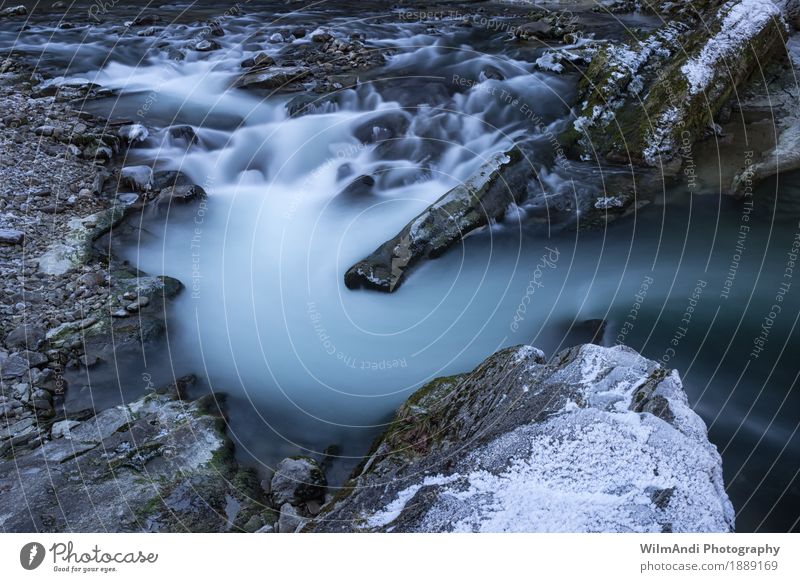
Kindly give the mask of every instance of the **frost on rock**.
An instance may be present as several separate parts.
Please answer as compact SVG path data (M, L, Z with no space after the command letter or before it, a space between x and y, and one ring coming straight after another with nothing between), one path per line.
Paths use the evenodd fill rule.
M525 346L500 351L469 374L432 383L401 408L396 419L352 482L352 491L328 506L311 528L317 531L366 531L595 532L724 532L733 530L734 511L724 489L720 455L707 438L706 424L690 409L679 375L625 347L586 345L561 352L547 365L538 350Z
M786 28L785 19L786 3L768 0L730 0L682 9L679 2L660 5L671 14L669 23L639 39L616 43L611 41L596 51L579 87L579 98L583 103L576 113L577 120L563 138L576 146L580 157L599 156L612 163L629 163L660 168L670 175L678 172L681 165L677 144L682 140L695 141L705 136L715 117L733 95L737 95L746 81L764 68L774 56L782 53Z
M742 51L747 50L747 46L770 22L781 18L781 10L770 0L737 0L726 3L720 10L720 14L724 14L720 31L709 40L697 56L687 61L681 69L689 84L689 93L696 94L703 92L713 80L719 69L719 65L727 59L740 59Z

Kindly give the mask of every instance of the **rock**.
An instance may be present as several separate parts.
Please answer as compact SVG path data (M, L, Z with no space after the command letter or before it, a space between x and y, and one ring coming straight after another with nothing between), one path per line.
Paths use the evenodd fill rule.
M23 244L24 238L24 234L22 231L11 229L0 229L0 244L19 245Z
M169 136L174 140L184 140L189 146L197 142L197 135L195 131L191 126L184 125L182 126L174 126L169 128L168 131Z
M514 33L515 37L525 40L534 39L547 41L560 40L564 33L559 28L544 20L540 20L528 23L515 28Z
M90 355L84 354L78 359L82 366L88 369L92 368L99 364L102 361L101 358L96 355Z
M220 44L213 40L207 39L198 41L193 47L195 51L204 52L216 51L222 48Z
M316 461L307 457L291 457L283 460L279 463L271 480L271 492L274 504L279 507L288 503L299 505L307 501L324 499L326 480Z
M17 354L13 354L4 358L0 354L0 378L7 380L21 377L28 373L29 365L25 358Z
M366 196L370 196L373 192L373 188L375 184L375 179L367 175L362 175L351 182L341 191L335 196L339 197L348 198L361 198Z
M92 242L109 231L123 220L130 209L119 205L114 205L108 209L82 218L74 217L67 222L68 229L62 241L52 243L42 255L36 259L40 272L47 275L61 275L86 263L93 254Z
M520 202L532 170L524 160L521 151L514 149L508 152L496 154L474 175L464 183L453 188L407 224L396 236L383 244L365 259L357 263L346 272L343 280L349 289L364 287L387 292L394 292L402 281L407 271L421 260L435 258L472 231L488 224L490 220L502 217L511 202Z
M608 161L663 168L669 174L675 174L680 168L679 146L688 139L692 142L704 137L715 116L751 75L756 74L777 54L785 53L784 39L786 27L779 8L773 2L758 0L735 0L723 3L713 2L699 11L680 11L671 15L666 24L638 39L616 44L609 43L593 50L593 57L579 88L580 107L572 128L560 137L578 155L585 159L593 159L599 155ZM668 3L668 12L684 3Z
M184 174L178 171L158 171L153 174L152 188L157 191L160 191L168 187L183 186L194 186L193 182Z
M145 29L141 30L136 33L138 37L151 37L156 35L162 30L157 27L152 26Z
M274 44L286 42L282 34L278 33L273 33L269 38L269 42Z
M45 338L45 330L39 326L25 323L18 326L7 335L5 339L5 345L10 349L18 348L27 349L38 349Z
M301 87L299 83L311 74L308 68L297 66L284 66L282 67L275 67L262 71L249 72L241 76L234 84L234 88L251 89L260 89L288 91L292 91L299 90Z
M623 346L584 345L561 352L546 364L541 352L529 346L501 350L468 374L435 380L415 393L399 410L388 430L374 445L372 454L357 468L347 486L304 530L321 532L350 531L442 532L446 531L537 532L728 532L734 528L734 510L725 492L720 455L708 441L706 426L689 406L679 375Z
M62 438L70 438L70 430L75 427L81 424L79 421L66 419L68 420L59 421L52 424L51 431L51 438L55 439Z
M132 22L131 26L150 26L156 24L160 21L160 17L155 14L145 14L137 16Z
M330 41L334 38L328 31L317 29L311 33L310 37L313 42L318 43L325 43Z
M49 361L46 355L32 350L26 350L19 353L20 357L22 357L27 363L30 368L38 368L46 365Z
M55 131L54 127L50 125L44 125L38 127L34 129L34 134L46 137L53 136Z
M149 298L145 296L140 298L132 303L126 306L125 308L128 312L135 313L149 304Z
M213 21L208 23L206 30L213 36L216 37L221 37L225 35L224 31L219 22Z
M206 193L200 186L194 185L181 185L177 186L171 186L162 190L159 195L157 201L157 206L161 208L164 207L169 207L174 204L184 204L202 199L206 197Z
M779 134L776 147L767 152L763 153L758 161L750 166L745 168L734 178L730 188L730 193L737 197L741 197L753 193L753 188L763 180L774 175L800 169L800 118L781 117L781 120L785 127ZM791 120L791 124L786 124L786 120Z
M138 192L145 192L153 189L153 169L148 166L141 165L137 166L131 166L123 167L120 171L120 181L123 186L134 190Z
M295 507L288 503L284 503L280 509L280 516L278 522L278 533L293 533L307 521L299 515Z
M249 485L253 479L236 464L215 399L211 397L192 402L181 401L178 395L184 390L179 384L191 383L191 378L183 378L175 384L124 405L106 410L86 420L67 419L54 424L51 432L52 440L37 443L30 435L22 434L26 429L36 436L35 425L18 431L19 439L28 439L27 450L15 449L15 458L0 462L0 502L3 508L3 532L51 531L95 532L100 531L131 532L155 531L168 532L219 532L237 530L266 505L263 495ZM226 512L231 505L240 508L233 524ZM45 463L57 470L42 471Z
M19 6L10 7L0 10L0 17L23 16L28 14L27 8L23 5L17 5Z
M145 141L149 134L148 130L143 125L136 123L122 126L118 131L118 136L130 145Z
M264 68L269 67L275 65L275 60L269 55L262 52L255 55L253 59L253 68Z

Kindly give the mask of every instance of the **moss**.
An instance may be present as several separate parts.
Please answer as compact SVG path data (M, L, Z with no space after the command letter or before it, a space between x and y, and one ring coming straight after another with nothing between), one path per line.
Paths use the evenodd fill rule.
M693 3L691 10L680 11L681 18L638 40L632 40L620 46L598 48L579 86L579 93L582 104L577 116L587 119L585 126L588 136L571 126L559 137L572 155L600 155L612 162L654 164L648 149L654 147L665 155L666 160L676 157L678 148L688 131L693 142L702 137L718 112L741 84L769 58L776 46L780 46L783 32L780 23L772 22L753 38L747 47L733 58L720 63L716 77L705 91L693 94L681 69L688 59L698 55L711 38L721 30L722 17L717 10L720 2L710 1ZM630 91L631 73L623 63L617 64L610 51L626 47L634 51L643 51L643 43L657 43L669 50L669 56L655 50L635 73L644 80L644 90L637 94ZM691 25L705 11L702 27ZM678 115L666 115L673 108ZM603 119L598 119L596 111L602 113Z

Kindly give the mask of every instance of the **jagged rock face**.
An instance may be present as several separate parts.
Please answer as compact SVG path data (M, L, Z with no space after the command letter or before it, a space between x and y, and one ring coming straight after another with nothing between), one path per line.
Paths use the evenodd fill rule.
M224 432L224 422L213 399L188 402L180 398L192 378L183 378L174 386L125 405L108 409L82 421L71 419L58 421L38 439L24 446L15 446L6 460L0 460L0 531L12 532L183 531L216 532L234 530L263 510L256 502L259 496L256 480L239 470L232 456L232 447ZM0 430L14 432L20 428L2 423Z
M575 152L588 159L600 155L610 161L659 167L668 163L668 170L675 171L681 164L672 162L679 159L679 146L686 140L695 141L704 137L720 109L744 82L784 49L786 28L782 6L770 0L732 0L725 2L686 3L687 10L666 10L670 21L654 32L621 44L609 44L596 48L581 87L581 100L574 125L562 138L576 144Z
M671 532L732 531L735 513L724 489L720 455L708 441L704 423L689 407L679 376L628 348L585 345L560 353L548 365L540 351L527 347L505 349L492 356L470 374L436 380L413 395L342 491L306 529L317 531L470 531Z

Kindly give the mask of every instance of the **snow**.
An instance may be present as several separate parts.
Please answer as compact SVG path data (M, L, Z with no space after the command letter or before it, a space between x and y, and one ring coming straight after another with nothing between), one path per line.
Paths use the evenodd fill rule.
M420 489L427 486L440 485L444 485L453 481L457 476L452 476L446 477L442 475L428 476L420 483L408 487L399 492L396 498L391 502L381 511L367 518L366 523L367 527L372 528L379 527L387 525L396 519L405 508L408 503Z
M575 357L538 380L537 392L552 386L571 385L578 393L548 419L524 424L479 445L449 467L450 475L438 474L403 489L380 511L366 520L366 528L386 527L399 517L411 499L425 486L438 486L415 528L423 531L492 532L727 532L733 528L734 512L724 488L720 455L707 438L706 426L689 406L678 372L669 372L625 346L606 347L584 344ZM649 413L632 411L638 390L647 384L649 395L666 398L673 418L668 421ZM540 355L526 346L517 351L511 361L516 365L535 361Z
M672 132L682 118L681 110L676 106L670 106L664 111L656 121L654 127L650 132L647 145L643 150L643 156L645 161L652 166L657 166L660 155L669 153L673 151L675 147Z
M543 70L561 73L564 69L563 65L559 63L559 55L553 51L547 51L535 61L536 66Z
M726 3L720 10L720 14L725 14L720 31L707 42L699 54L686 62L681 69L689 84L690 94L697 94L706 90L714 78L719 62L728 59L738 59L743 51L748 50L747 46L758 33L773 20L781 19L781 10L770 0L734 0Z
M706 471L717 467L716 451L702 447L651 415L630 412L617 414L589 409L581 409L551 419L539 425L528 425L501 437L477 454L496 456L523 439L529 443L530 452L513 459L506 470L497 474L484 470L475 471L466 476L467 487L449 487L441 496L450 496L469 509L453 524L453 531L508 532L660 532L666 523L676 531L727 531L728 525L721 517L719 492L706 477ZM650 493L675 487L675 491L665 512L655 506ZM436 522L438 510L435 506L428 514L427 519Z
M608 197L601 197L596 200L594 206L597 209L622 208L624 205L625 201L622 197L618 196L612 196Z

